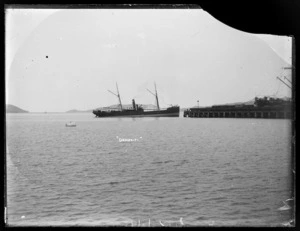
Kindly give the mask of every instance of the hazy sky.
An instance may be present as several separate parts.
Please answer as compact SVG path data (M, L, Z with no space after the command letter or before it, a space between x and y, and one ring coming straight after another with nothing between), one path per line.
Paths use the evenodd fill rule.
M291 90L275 78L278 76L291 78L290 71L282 68L291 65L291 38L286 36L256 35L236 30L218 21L205 11L198 9L148 9L131 10L87 9L52 10L48 9L11 9L6 11L6 102L32 112L56 112L74 109L84 110L117 104L117 98L106 90L116 91L114 83L118 82L122 102L127 105L135 97L136 103L155 104L155 99L146 89L154 90L153 82L156 82L161 107L177 104L184 108L196 105L198 99L200 106L246 101L250 100L257 96L274 95L278 97L291 96Z

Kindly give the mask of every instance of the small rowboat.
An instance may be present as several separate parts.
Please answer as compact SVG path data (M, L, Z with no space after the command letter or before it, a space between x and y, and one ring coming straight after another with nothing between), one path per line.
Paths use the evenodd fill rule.
M69 127L76 127L76 123L71 121L65 124L67 125L64 126Z

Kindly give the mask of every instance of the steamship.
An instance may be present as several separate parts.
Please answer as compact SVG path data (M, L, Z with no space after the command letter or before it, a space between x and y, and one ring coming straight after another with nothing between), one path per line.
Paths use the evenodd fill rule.
M153 110L145 109L144 109L142 105L136 104L134 99L132 99L132 107L124 109L122 105L121 98L119 92L117 83L116 82L117 94L114 93L114 92L107 90L111 93L117 97L119 101L119 108L117 109L107 109L109 110L99 109L93 110L93 114L97 117L126 117L124 116L131 117L179 117L180 107L178 106L172 106L164 109L160 108L158 98L156 86L154 83L155 87L155 93L153 93L149 90L147 89L151 94L155 96L156 102L156 106L157 108Z

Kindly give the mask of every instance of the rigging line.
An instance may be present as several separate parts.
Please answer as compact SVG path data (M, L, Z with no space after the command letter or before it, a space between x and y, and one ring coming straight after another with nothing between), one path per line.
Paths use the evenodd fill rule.
M279 83L278 88L276 92L275 95L277 97L280 87L281 89L281 84L280 85Z
M276 93L271 96L273 96L278 97L278 93L281 87L281 83L278 82L278 85ZM285 68L281 68L280 74L279 75L280 77L283 76L283 72L285 72L285 69L284 71ZM277 77L277 79L281 80L281 82L282 82L286 85L288 85L284 83L281 79L282 78Z
M153 93L148 89L147 89L152 95L157 96Z
M118 97L118 95L113 92L109 90L107 91Z
M286 72L284 68L280 68L280 72L279 75L280 77L283 76L284 73Z
M277 80L277 85L278 85L276 93L271 96L273 96L277 97L280 87L281 89L281 85Z
M284 75L284 79L285 79L291 84L293 83L285 76Z
M278 81L279 80L284 84L291 89L291 86L290 86L284 82L281 78L277 77Z
M190 37L194 37L195 36L199 33L200 33L201 30L198 31L190 36Z

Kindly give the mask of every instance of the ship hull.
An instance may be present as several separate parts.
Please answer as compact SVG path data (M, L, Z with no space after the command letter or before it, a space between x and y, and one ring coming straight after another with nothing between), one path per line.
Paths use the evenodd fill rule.
M98 110L94 110L93 113L96 117L179 117L179 107L172 107L170 108L165 109L167 110L153 111L137 111L133 110L117 111L110 111L110 112Z

